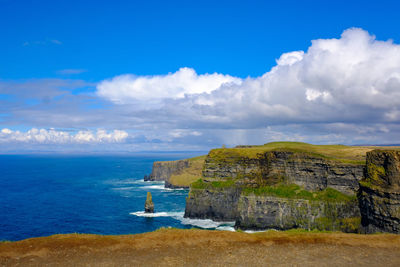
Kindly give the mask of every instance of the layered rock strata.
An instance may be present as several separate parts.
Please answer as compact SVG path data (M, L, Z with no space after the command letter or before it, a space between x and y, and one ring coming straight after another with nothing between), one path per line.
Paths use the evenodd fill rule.
M354 194L359 189L359 181L363 177L364 169L364 165L348 164L338 161L329 160L307 153L284 151L272 151L264 153L255 159L250 159L245 157L220 159L213 157L207 157L203 173L203 180L210 181L231 178L240 178L243 183L257 185L264 183L270 184L284 180L289 183L293 183L312 191L325 189L329 187L346 194Z
M360 223L360 213L356 199L349 201L323 201L300 199L294 199L270 196L258 196L254 195L241 195L238 202L238 215L236 219L236 227L243 229L274 229L283 230L295 228L326 230L350 232L358 232Z
M243 229L264 229L268 228L283 229L298 228L328 230L339 230L349 232L356 232L360 223L360 213L355 195L359 188L359 182L363 177L364 165L346 163L327 159L318 155L307 153L280 150L282 151L269 151L259 155L255 158L234 155L216 156L210 153L205 162L202 180L192 184L186 206L185 217L194 218L205 218L223 221L236 220L236 227ZM279 192L274 189L276 185L280 186Z
M392 151L394 150L383 151L375 150L367 153L366 168L366 176L360 183L360 192L359 196L362 219L363 230L368 233L375 232L381 232L400 233L400 151Z

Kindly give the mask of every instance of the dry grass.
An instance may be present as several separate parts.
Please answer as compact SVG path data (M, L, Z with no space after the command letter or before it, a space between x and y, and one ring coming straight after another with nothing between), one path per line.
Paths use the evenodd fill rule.
M257 266L276 265L291 266L295 265L310 266L335 266L339 265L378 266L400 266L400 236L388 234L372 235L364 235L337 233L314 233L299 231L278 232L274 231L252 234L218 231L162 229L154 232L136 235L114 236L82 235L75 234L54 236L30 239L17 242L6 242L0 243L0 266L14 266L18 265L29 266L55 265L60 266L228 266Z
M188 187L189 185L199 179L202 175L202 170L204 162L206 156L204 155L205 156L201 156L189 159L189 167L184 169L181 171L177 173L172 174L169 180L170 183L176 186Z

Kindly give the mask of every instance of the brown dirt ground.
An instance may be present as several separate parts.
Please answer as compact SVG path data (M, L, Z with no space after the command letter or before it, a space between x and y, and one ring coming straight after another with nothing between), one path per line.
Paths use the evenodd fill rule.
M234 232L195 230L162 229L154 232L136 235L114 236L107 236L80 234L57 235L46 237L28 239L16 242L0 242L0 266L386 266L400 266L400 235L383 234L375 235L365 235L334 233L326 233L282 232L271 231L263 233L251 234Z

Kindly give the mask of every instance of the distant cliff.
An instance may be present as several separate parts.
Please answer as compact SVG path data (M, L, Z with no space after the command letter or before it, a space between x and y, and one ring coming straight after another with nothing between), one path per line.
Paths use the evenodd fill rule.
M150 175L144 177L144 181L165 181L165 187L170 188L189 188L189 185L200 178L205 156L196 157L188 159L172 161L159 161L153 163L152 171Z
M368 147L324 146L315 146L302 143L287 143L283 142L269 144L257 147L243 147L231 149L218 149L210 151L205 161L201 179L192 184L186 204L185 217L194 218L206 218L225 221L236 221L236 227L243 229L264 229L268 228L283 229L300 228L326 230L337 230L347 232L358 232L362 231L361 225L360 200L357 196L360 191L360 180L365 180L366 152L373 149ZM395 204L391 206L398 208L399 194L391 192L390 200ZM370 214L382 214L382 211L366 211L364 205L361 212ZM371 207L376 207L372 199L364 198L363 203L369 203ZM390 224L393 229L398 227L398 221L391 219ZM396 178L399 174L392 170ZM365 195L372 196L369 191ZM375 218L370 219L375 222Z
M152 181L165 181L169 179L172 173L177 172L189 166L189 162L186 158L185 160L167 161L157 161L153 163L152 171L150 175L149 176L145 176L145 180Z

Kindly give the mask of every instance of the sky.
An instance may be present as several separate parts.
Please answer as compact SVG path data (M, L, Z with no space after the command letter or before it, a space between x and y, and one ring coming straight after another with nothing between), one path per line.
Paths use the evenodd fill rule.
M44 1L0 0L0 153L41 152L97 152L101 153L147 151L205 151L215 147L265 143L275 141L297 141L318 144L400 144L400 19L398 15L400 4L396 1L290 1L207 1Z

